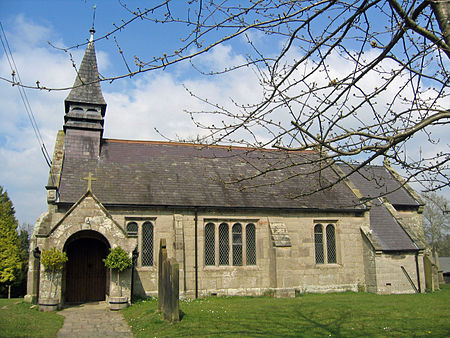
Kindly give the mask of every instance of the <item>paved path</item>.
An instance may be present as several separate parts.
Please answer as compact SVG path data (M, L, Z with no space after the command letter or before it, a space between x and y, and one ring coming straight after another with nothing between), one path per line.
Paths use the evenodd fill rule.
M59 314L65 317L63 326L58 332L57 337L134 337L128 325L119 311L110 311L105 302L94 302L68 307L59 312Z

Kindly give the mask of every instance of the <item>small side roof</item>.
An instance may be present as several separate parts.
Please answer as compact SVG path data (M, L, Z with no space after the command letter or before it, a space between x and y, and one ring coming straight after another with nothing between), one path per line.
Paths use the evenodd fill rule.
M418 250L418 248L397 220L391 213L385 205L378 200L374 200L370 212L370 227L372 230L375 237L381 245L383 250L388 251L407 251Z

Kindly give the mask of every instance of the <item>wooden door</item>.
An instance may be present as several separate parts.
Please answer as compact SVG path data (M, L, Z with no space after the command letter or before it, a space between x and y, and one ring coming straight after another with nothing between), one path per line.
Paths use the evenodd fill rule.
M102 260L107 256L107 248L105 244L98 240L90 238L82 238L71 243L67 249L68 261L66 265L67 270L66 275L66 302L84 302L105 300L107 276L107 270Z

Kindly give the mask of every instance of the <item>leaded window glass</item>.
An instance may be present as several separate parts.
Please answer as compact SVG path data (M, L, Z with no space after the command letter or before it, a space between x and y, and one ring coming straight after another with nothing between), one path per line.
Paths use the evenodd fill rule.
M256 236L255 225L253 224L248 224L246 227L246 264L249 265L256 265Z
M209 222L205 225L204 237L205 241L205 266L247 266L256 265L256 227L254 223L250 223L243 225L237 222L232 225L226 222L219 223Z
M315 256L316 264L323 264L324 262L323 238L323 229L321 224L317 224L314 228L314 232L315 250Z
M127 225L127 232L128 236L132 237L136 237L138 234L138 224L135 222L129 222Z
M237 223L233 225L232 230L232 249L233 265L238 266L242 265L242 228L241 224Z
M329 224L326 228L326 232L327 252L327 262L330 263L335 263L337 262L336 257L336 248L335 233L335 229L333 225Z
M142 248L141 265L144 266L153 266L153 224L150 222L145 222L142 226Z
M227 223L221 223L219 227L219 265L229 265L229 227Z
M215 227L213 223L208 223L205 227L205 265L215 265Z

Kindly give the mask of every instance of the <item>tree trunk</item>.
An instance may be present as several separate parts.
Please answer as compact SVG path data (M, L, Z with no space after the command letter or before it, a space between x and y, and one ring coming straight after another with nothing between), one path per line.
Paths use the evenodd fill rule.
M11 293L11 285L12 284L8 285L8 299L10 299Z
M444 51L450 59L450 22L449 24L450 16L450 2L445 0L432 0L431 5L432 9L437 20L443 37L444 42L446 43L447 47Z

